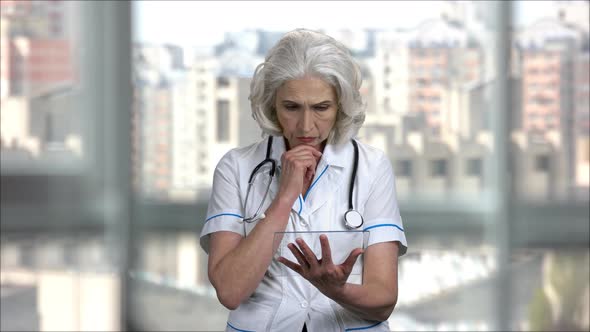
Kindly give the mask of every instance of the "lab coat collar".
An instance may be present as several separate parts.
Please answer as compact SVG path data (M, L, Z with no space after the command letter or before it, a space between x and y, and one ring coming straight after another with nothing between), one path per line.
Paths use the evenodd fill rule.
M352 166L353 161L351 152L353 148L352 143L348 142L338 144L326 144L323 153L322 158L326 163L327 165L340 167L345 168Z
M295 200L291 210L297 213L303 218L308 219L310 215L326 203L343 184L342 175L347 168L353 166L353 147L351 142L335 145L331 144L327 144L324 149L322 156L317 167L313 182L305 196L300 195L299 199ZM281 169L281 157L284 152L286 147L284 137L276 135L273 139L273 143L271 151L271 157L277 161L279 173ZM279 181L273 181L270 187L270 191L273 197L277 193L279 186ZM265 149L267 141L264 145Z

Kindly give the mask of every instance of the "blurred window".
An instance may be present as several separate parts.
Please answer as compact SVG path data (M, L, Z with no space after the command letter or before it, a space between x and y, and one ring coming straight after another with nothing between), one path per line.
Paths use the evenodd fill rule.
M411 177L412 175L412 161L410 160L400 160L397 162L396 175L399 177Z
M228 87L230 84L229 78L221 76L217 78L217 86L220 87Z
M466 163L467 175L474 176L481 176L482 174L482 160L479 158L469 158Z
M535 158L535 170L539 172L548 172L550 168L550 159L548 155L537 155Z
M230 113L229 106L229 101L225 100L217 100L217 142L225 142L229 140L230 133L229 132Z
M431 176L436 177L443 177L447 175L447 160L445 159L439 159L435 160L432 160L430 164L431 170Z

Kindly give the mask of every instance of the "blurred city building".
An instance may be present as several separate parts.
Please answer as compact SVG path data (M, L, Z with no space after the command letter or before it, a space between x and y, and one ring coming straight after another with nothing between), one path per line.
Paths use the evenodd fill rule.
M516 181L523 181L517 187L522 191L529 187L530 193L520 192L522 196L539 196L548 199L588 199L588 147L590 127L590 91L588 83L589 53L590 42L586 24L580 22L579 15L569 22L565 13L572 13L572 9L580 7L578 2L572 2L569 7L561 3L558 17L541 19L519 32L515 40L515 72L521 82L521 126L513 132L515 148L519 150L515 155ZM544 174L542 179L533 175L539 172ZM533 173L527 165L536 164Z
M258 36L252 33L238 34L228 34L228 40L217 49L218 55L197 54L189 61L193 67L185 67L182 60L172 61L183 57L183 50L175 46L134 45L136 94L134 140L136 182L147 199L181 201L207 200L214 169L219 159L230 149L239 145L253 143L260 135L250 114L239 110L249 109L248 95L254 63L263 60L256 55L258 44L248 40L248 36Z
M435 197L450 193L457 197L474 197L485 192L485 162L492 149L489 127L489 108L493 78L489 77L491 63L484 51L490 44L484 35L482 5L477 3L448 1L442 8L441 16L418 24L415 28L380 31L325 30L342 40L357 57L363 72L362 94L367 104L367 119L358 137L388 152L390 156L401 156L403 151L413 151L413 161L395 157L393 162L403 169L398 174L400 196L410 199L424 195ZM212 172L219 158L230 148L253 143L261 135L249 112L249 81L254 69L270 46L280 37L280 33L257 30L226 33L225 39L207 54L195 55L175 46L135 45L138 74L136 116L144 122L136 127L144 133L135 138L138 161L137 176L146 195L155 198L174 200L203 200L207 198ZM584 188L588 188L588 37L583 16L577 15L578 2L560 4L556 17L543 19L515 32L512 75L513 95L513 151L536 150L535 145L553 144L552 153L547 156L553 166L546 176L553 185L542 186L547 192L530 192L534 186L524 185L535 181L525 169L524 153L516 153L516 182L523 184L520 194L529 199L586 197ZM159 109L159 120L150 119L150 109Z
M42 159L56 153L63 154L81 155L82 151L79 125L76 112L72 109L71 100L68 95L72 93L77 80L77 64L73 55L75 39L71 30L74 6L69 1L2 1L0 32L1 53L0 78L1 128L0 142L5 159L28 160Z

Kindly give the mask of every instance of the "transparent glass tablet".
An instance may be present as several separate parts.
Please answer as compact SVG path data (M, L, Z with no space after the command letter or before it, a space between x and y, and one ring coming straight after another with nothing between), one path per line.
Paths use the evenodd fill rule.
M354 249L359 248L365 249L368 242L369 231L351 230L349 231L319 231L297 232L276 232L274 236L274 243L277 250L275 254L275 258L282 256L289 260L298 264L297 260L288 247L289 242L297 245L295 241L298 238L302 238L320 260L322 256L322 251L319 237L323 234L327 236L330 246L333 263L337 265L343 263ZM274 274L278 276L299 276L296 272L292 270L282 263L278 263L278 266L274 270ZM354 265L351 275L362 275L362 255L360 255Z

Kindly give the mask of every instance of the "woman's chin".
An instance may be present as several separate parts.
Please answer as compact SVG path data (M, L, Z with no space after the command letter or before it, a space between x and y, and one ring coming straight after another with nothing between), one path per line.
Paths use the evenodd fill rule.
M321 152L323 152L323 150L325 146L326 145L322 143L324 142L320 142L314 141L316 142L308 143L301 143L297 145L303 145L312 147L317 150Z
M324 146L325 146L325 141L323 142L319 141L318 139L301 141L302 140L295 139L291 142L289 142L289 148L291 149L297 146L303 145L312 147L318 150L318 151L322 151Z

